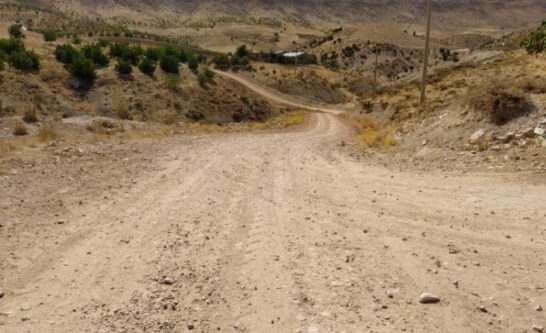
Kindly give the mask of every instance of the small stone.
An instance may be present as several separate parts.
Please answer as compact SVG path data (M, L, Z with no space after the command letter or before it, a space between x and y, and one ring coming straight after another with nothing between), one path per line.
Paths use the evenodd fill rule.
M386 293L389 298L394 298L394 296L400 292L400 289L398 288L394 289L387 289Z
M27 304L25 304L21 306L20 309L22 311L29 311L31 308L31 306Z
M299 313L296 317L297 320L300 321L305 321L306 319L306 317L300 314Z
M485 130L483 129L479 129L479 130L475 132L471 135L470 140L471 143L475 143L482 138L485 134Z
M161 283L165 285L172 285L174 284L174 280L168 277L165 277L162 281Z
M535 308L535 310L539 312L543 311L543 307L541 305L537 305Z
M485 313L489 312L488 311L485 305L480 305L478 308L479 311Z
M419 298L419 302L423 304L430 304L439 303L441 299L437 296L433 294L425 292L426 293L422 293Z
M189 330L193 330L195 327L193 323L187 323L187 327Z
M532 328L535 332L539 332L540 333L544 332L544 327L542 326L537 325L533 325Z
M309 326L307 330L308 333L318 333L319 331L317 327L315 326Z
M0 298L3 298L5 294L4 290L1 288L0 289Z
M453 282L453 285L457 288L459 288L459 281L457 280Z
M546 133L546 129L545 129L541 127L536 127L534 130L534 134L538 136L544 136Z

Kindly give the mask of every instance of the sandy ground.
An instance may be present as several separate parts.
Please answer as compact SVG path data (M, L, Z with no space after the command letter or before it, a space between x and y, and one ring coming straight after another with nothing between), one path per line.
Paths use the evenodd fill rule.
M483 332L531 332L546 324L545 312L538 310L546 305L546 184L522 180L517 174L455 174L443 172L420 173L373 165L350 154L339 147L350 131L334 114L313 113L307 125L293 132L194 136L133 143L58 146L0 161L0 286L6 294L0 300L0 331L4 333L37 332ZM442 298L438 304L419 304L419 294L427 291Z

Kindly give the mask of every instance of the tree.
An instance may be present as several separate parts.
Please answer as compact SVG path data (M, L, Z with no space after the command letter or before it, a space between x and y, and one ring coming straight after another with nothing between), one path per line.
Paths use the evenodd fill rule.
M19 70L27 72L32 72L40 70L40 60L38 55L33 51L22 50L17 52L10 55L8 60L11 66Z
M8 32L11 38L16 39L21 39L25 38L22 28L23 27L19 24L13 24L15 25L11 25L8 29Z
M145 57L149 60L156 62L159 61L161 54L161 49L159 48L148 48L144 53Z
M48 30L43 33L44 40L47 42L52 42L57 40L57 34L55 31L51 30Z
M21 40L17 39L9 38L11 39L0 39L0 51L4 53L9 56L10 55L17 52L25 50L25 48L24 44Z
M188 68L193 71L197 71L199 65L199 61L198 60L195 56L192 55L188 57Z
M215 67L222 69L226 69L230 67L231 66L231 62L229 57L228 56L224 54L221 54L214 57L212 62L217 66Z
M138 66L140 71L145 74L150 75L151 75L155 72L156 66L155 62L145 56L145 57L142 58Z
M236 51L235 54L236 56L240 58L247 57L249 56L249 52L246 45L242 44L244 45L239 46Z
M160 59L160 66L162 70L168 73L177 74L179 73L179 58L176 57L172 55L162 55Z
M122 59L120 59L117 64L116 63L115 69L118 73L124 75L128 75L132 73L133 67L132 69L132 65L129 61Z
M527 36L522 42L522 46L526 49L529 54L538 54L546 51L546 18L542 23L542 24L538 29Z
M58 45L55 50L54 54L57 60L65 65L70 64L79 56L81 56L81 53L70 44L65 44L63 45Z
M90 45L86 45L82 48L82 52L84 56L91 60L97 65L103 67L108 65L109 63L109 59L107 55L103 53L101 48L100 45L96 44L88 44Z
M86 81L91 81L95 79L96 75L95 66L92 60L89 59L80 54L79 56L75 58L71 64L67 67L72 75L77 78Z

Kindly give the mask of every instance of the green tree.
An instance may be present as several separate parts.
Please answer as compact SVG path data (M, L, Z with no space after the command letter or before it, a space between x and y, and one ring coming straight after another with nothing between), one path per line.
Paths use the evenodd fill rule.
M199 65L199 61L198 60L195 56L192 55L188 57L188 68L193 71L197 71Z
M65 44L63 45L58 45L55 50L54 53L55 56L58 61L66 65L66 64L70 64L79 56L81 56L81 53L70 44Z
M117 64L116 63L115 69L118 73L123 75L127 75L131 74L133 70L131 62L128 61L124 59L120 59Z
M247 57L249 56L249 52L247 46L243 44L244 45L239 46L237 49L235 54L240 58Z
M142 58L138 66L140 71L145 74L150 75L151 75L155 72L156 66L155 62L147 57L148 56L146 56Z
M32 72L40 70L40 59L38 55L33 51L22 50L24 51L19 51L10 55L8 59L10 65L19 70L27 72Z
M538 54L546 51L546 18L542 23L542 24L538 29L527 36L522 42L522 46L526 49L528 53L533 54Z
M230 67L231 66L231 62L229 57L228 56L224 54L221 54L214 57L212 62L216 65L217 68L226 69Z
M22 27L20 24L13 24L15 25L11 25L8 29L9 36L14 39L21 39L25 38L25 36L23 32Z
M90 45L86 45L82 48L82 52L84 56L91 60L97 65L103 67L107 66L109 63L109 59L107 55L103 53L101 48L100 45L96 44L88 44Z
M74 59L72 63L68 66L69 72L75 77L82 80L87 81L93 81L96 77L96 73L95 66L92 60L87 58L82 55L80 55Z
M167 73L178 74L179 72L179 63L180 65L179 58L178 58L172 55L162 55L160 59L160 68Z
M57 34L55 31L51 30L48 30L43 33L44 40L47 42L52 42L57 40Z

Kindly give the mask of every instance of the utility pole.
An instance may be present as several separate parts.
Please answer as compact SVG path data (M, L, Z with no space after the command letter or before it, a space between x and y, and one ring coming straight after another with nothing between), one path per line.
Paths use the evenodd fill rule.
M423 72L421 86L421 92L420 103L421 107L424 107L426 100L427 72L428 68L428 64L430 52L430 32L431 28L432 8L432 0L427 0L427 21L426 36L424 56L423 67Z
M379 46L376 45L373 50L373 51L375 54L375 60L374 79L374 95L378 94L377 93L377 85L378 67L378 60L379 50Z

